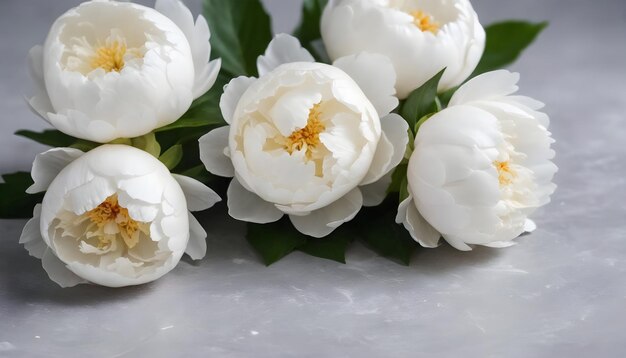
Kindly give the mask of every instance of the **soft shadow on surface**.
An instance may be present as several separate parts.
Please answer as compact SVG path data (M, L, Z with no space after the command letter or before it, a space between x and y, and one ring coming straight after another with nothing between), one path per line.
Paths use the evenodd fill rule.
M419 248L412 258L410 268L416 270L434 275L439 274L448 274L454 271L461 270L469 266L483 265L493 261L503 254L503 250L514 249L514 247L502 249L490 248L489 247L477 246L471 251L460 251L445 243L436 249Z
M52 302L65 305L86 304L105 304L145 295L157 290L161 280L142 285L118 288L112 288L95 285L83 284L69 288L63 288L51 281L41 264L40 260L30 256L23 246L19 244L19 237L26 220L0 220L3 224L5 231L0 238L0 293L17 301L40 302ZM190 271L207 271L202 266L208 262L223 261L231 262L236 258L242 258L250 262L258 261L260 265L254 265L256 270L263 265L248 246L244 236L246 227L226 215L224 204L220 203L214 208L206 212L196 214L208 233L208 246L207 255L204 260L195 261L184 255L175 271L180 270L182 274L186 274Z
M130 297L149 293L153 288L152 284L114 289L95 285L80 285L69 288L62 288L49 279L39 260L28 256L26 252L16 252L8 253L3 250L0 254L1 267L0 274L0 280L3 284L4 295L10 296L17 301L22 300L48 302L71 305L80 304L103 303L120 300L124 300ZM19 271L14 270L19 267Z
M147 293L153 289L153 285L149 284L140 286L115 289L92 285L81 285L70 288L61 288L55 283L51 281L43 268L39 259L29 256L26 250L18 243L20 234L25 221L19 220L2 220L3 226L6 230L0 239L0 285L3 295L9 296L17 301L43 301L69 305L121 300L127 299L128 297Z
M303 272L320 270L332 272L339 281L342 276L360 280L384 280L405 275L427 275L433 277L449 275L464 271L469 267L486 267L505 251L514 249L494 249L483 247L476 247L473 251L465 252L459 251L446 244L436 249L418 249L414 255L410 266L404 266L382 257L359 243L354 243L348 250L345 265L295 252L273 265L266 268L257 254L252 249L245 238L245 225L230 218L221 205L198 216L208 234L208 251L204 260L196 261L184 256L179 265L170 275L188 276L221 275L230 279L240 275L259 278L275 276L285 270L296 273L294 280L303 281ZM161 280L146 285L122 288L110 288L93 285L81 285L71 288L61 288L49 279L38 259L31 257L21 245L17 244L22 225L20 221L12 221L10 231L1 239L0 262L0 279L5 294L18 301L22 300L57 303L65 305L84 304L105 304L148 294L159 288ZM359 275L348 274L357 270ZM241 289L236 283L233 288Z

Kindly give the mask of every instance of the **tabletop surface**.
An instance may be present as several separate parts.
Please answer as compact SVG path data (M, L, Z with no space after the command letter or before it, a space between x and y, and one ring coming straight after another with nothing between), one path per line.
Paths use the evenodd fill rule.
M346 265L294 253L267 269L244 240L244 226L226 218L220 209L204 213L201 220L209 234L207 259L197 264L184 261L162 280L140 287L113 289L90 286L62 289L49 281L38 260L33 258L17 243L24 220L0 220L0 357L195 357L326 357L409 357L426 356L449 357L623 357L626 349L626 4L623 0L474 0L483 24L510 18L551 21L551 26L513 68L522 73L521 92L546 102L560 170L556 178L559 187L551 203L534 217L540 228L531 235L520 238L516 246L505 249L479 248L471 252L459 252L448 247L418 251L409 267L399 266L358 245L349 250ZM78 0L4 0L0 1L0 127L0 173L29 169L35 154L46 148L10 134L19 128L40 129L46 125L27 110L23 97L33 89L24 67L28 48L42 42L53 20ZM276 31L288 31L298 21L300 1L274 0L265 2L269 10L280 17L273 23ZM188 1L196 14L201 1Z

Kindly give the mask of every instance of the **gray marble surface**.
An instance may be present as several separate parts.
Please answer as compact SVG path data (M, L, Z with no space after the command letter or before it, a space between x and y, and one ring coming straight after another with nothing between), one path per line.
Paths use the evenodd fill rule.
M483 23L508 18L549 19L552 26L513 68L522 73L521 91L545 101L552 118L552 131L557 140L558 188L552 203L535 217L540 229L509 249L479 249L465 254L446 247L418 252L410 268L394 264L357 245L349 252L346 266L296 253L266 269L244 241L244 227L224 217L218 210L207 212L202 221L209 232L209 256L199 264L185 262L159 282L140 287L113 290L87 286L63 290L48 280L38 260L31 258L17 242L24 221L0 221L0 357L214 357L420 357L625 357L626 351L626 2L622 0L474 0ZM0 144L0 172L28 169L35 154L45 148L11 135L18 128L42 129L44 124L28 111L21 96L31 90L23 61L30 46L42 41L53 19L79 0L0 0ZM281 17L274 24L277 31L289 30L298 20L299 1L277 0L265 1L271 11ZM200 1L188 1L195 12L199 11Z

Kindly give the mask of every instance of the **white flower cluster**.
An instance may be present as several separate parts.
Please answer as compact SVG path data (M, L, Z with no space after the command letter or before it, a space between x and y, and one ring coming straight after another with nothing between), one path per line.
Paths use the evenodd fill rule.
M175 121L190 107L192 100L205 93L214 83L220 68L220 60L210 61L209 27L202 15L194 22L190 12L179 0L158 0L154 9L131 3L100 0L86 2L62 15L53 25L43 47L37 46L30 51L30 69L38 91L28 101L32 109L57 129L76 138L102 143L117 139L141 136ZM185 252L195 259L204 257L206 250L206 232L189 212L208 208L221 199L211 189L191 178L172 174L158 159L143 151L127 145L103 145L86 153L73 148L55 148L37 156L32 169L34 184L28 191L32 193L46 191L42 204L35 207L33 219L26 225L20 239L31 255L42 259L43 266L52 280L65 287L87 282L113 287L141 284L157 279L175 267Z
M542 103L516 94L519 76L504 70L486 73L468 81L483 55L486 34L469 0L330 0L321 17L320 30L331 64L320 63L294 36L278 34L257 61L258 77L235 77L224 87L219 106L226 124L199 138L200 160L211 174L232 179L227 190L228 213L235 219L260 224L276 222L286 215L298 232L316 238L324 237L355 217L362 207L380 205L387 196L394 171L401 164L408 169L397 219L423 247L437 247L442 238L459 250L470 250L474 244L501 248L512 244L512 240L535 226L527 217L548 201L556 186L551 182L556 171L548 116L540 111ZM209 26L202 15L195 22L189 10L178 0L158 0L154 9L127 2L93 0L82 4L61 16L53 25L45 43L30 50L30 67L38 92L28 101L33 110L63 133L102 145L85 153L73 148L56 148L38 155L33 165L31 193L47 191L41 205L36 206L33 219L26 225L21 240L32 256L39 257L51 278L64 287L86 282L114 287L139 284L157 279L175 267L184 253L198 260L206 253L205 231L189 212L207 209L221 199L215 192L196 180L172 173L155 157L139 149L119 143L118 139L140 137L177 120L191 107L191 103L214 85L222 62L210 59ZM445 68L437 89L440 93L458 87L447 107L421 121L417 130L399 115L399 103Z
M238 77L227 85L219 105L229 125L213 131L200 139L201 159L209 171L217 175L233 177L227 195L230 215L239 220L257 223L277 222L285 213L299 232L315 237L326 236L341 224L354 218L363 205L378 205L384 198L390 181L389 174L402 161L408 141L408 124L398 115L389 112L399 103L394 96L395 73L389 60L384 56L365 53L340 58L332 65L315 63L308 51L301 47L297 39L287 35L278 35L270 44L265 54L258 59L259 78Z

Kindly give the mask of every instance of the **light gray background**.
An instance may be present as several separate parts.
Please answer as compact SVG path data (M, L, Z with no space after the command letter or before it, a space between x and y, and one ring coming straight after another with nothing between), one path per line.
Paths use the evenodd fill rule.
M411 267L398 266L357 245L348 253L348 266L295 253L270 268L265 268L243 240L244 227L211 210L202 220L210 235L208 258L199 264L184 263L160 281L141 287L114 290L87 286L62 290L48 280L38 260L31 258L17 243L23 221L0 221L0 357L115 357L119 356L316 357L412 357L428 355L442 357L624 357L626 353L626 179L626 0L475 0L483 24L507 18L550 19L551 27L513 68L522 73L521 92L545 101L551 117L560 171L556 180L560 186L551 204L535 217L540 228L533 234L520 239L517 246L503 250L479 249L465 254L446 247L418 252ZM0 172L28 170L35 154L46 148L10 135L18 128L42 129L45 125L28 111L22 96L32 88L23 65L29 47L41 42L54 19L79 0L0 0L0 143ZM300 1L276 0L265 2L276 17L275 30L287 31L298 22ZM200 8L200 0L187 0L196 14Z

